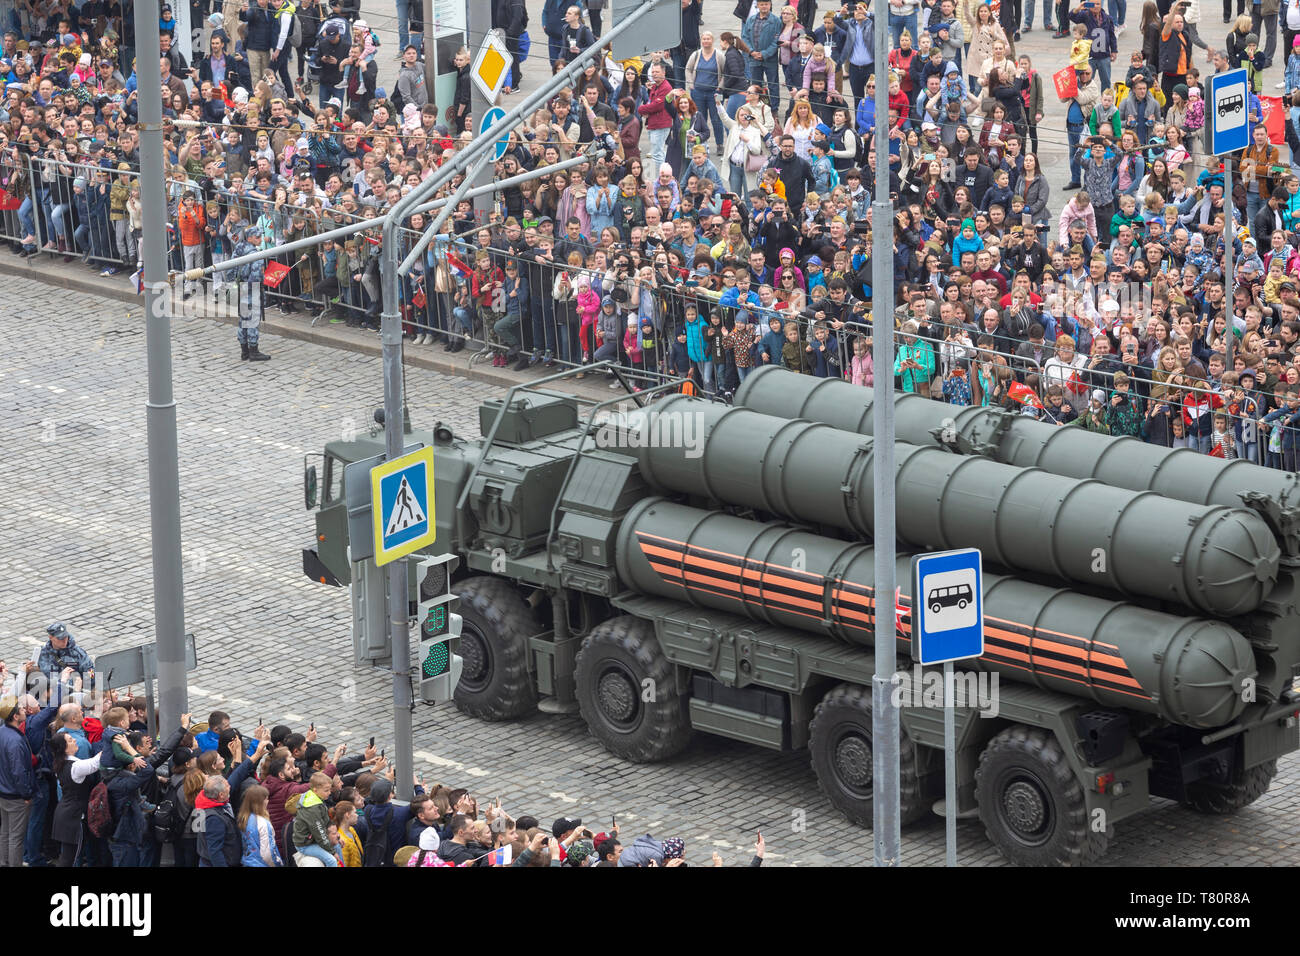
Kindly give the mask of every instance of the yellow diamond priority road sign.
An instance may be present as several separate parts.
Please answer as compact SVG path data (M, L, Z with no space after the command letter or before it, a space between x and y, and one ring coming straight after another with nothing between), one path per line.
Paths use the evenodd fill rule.
M505 41L498 32L494 31L487 34L474 62L471 69L471 78L490 104L494 102L509 76L513 63L513 57L506 48Z

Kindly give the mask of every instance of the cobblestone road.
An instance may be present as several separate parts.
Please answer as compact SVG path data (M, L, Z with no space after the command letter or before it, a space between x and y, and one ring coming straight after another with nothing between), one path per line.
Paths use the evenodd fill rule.
M347 593L311 584L301 573L299 551L312 537L300 490L303 458L346 429L363 427L381 394L380 361L310 344L263 337L273 361L253 367L237 359L233 329L198 320L177 328L174 359L179 418L187 628L196 634L200 664L191 677L191 704L197 715L221 705L241 724L315 721L325 743L360 743L371 734L391 745L388 673L351 668ZM145 433L145 345L141 320L88 295L53 290L34 281L4 278L11 346L0 358L0 447L5 448L6 504L0 543L0 658L22 660L49 620L64 619L93 654L150 640L152 615ZM633 766L608 755L589 737L580 718L538 716L514 724L471 721L449 706L418 708L415 715L417 769L429 779L451 782L548 821L564 813L603 827L614 812L625 830L686 837L689 858L703 863L715 847L730 864L746 861L756 825L765 830L771 864L857 864L870 860L870 834L846 824L819 794L804 754L784 755L701 735L683 756L663 766ZM1298 863L1295 785L1300 761L1292 757L1266 797L1234 818L1203 818L1165 802L1122 826L1104 865ZM412 369L407 376L413 418L422 425L439 418L469 433L476 427L476 403L497 389ZM904 859L909 864L943 863L943 822L935 819L904 832ZM1003 865L976 822L962 822L958 835L966 864ZM807 828L794 832L795 810L802 810Z

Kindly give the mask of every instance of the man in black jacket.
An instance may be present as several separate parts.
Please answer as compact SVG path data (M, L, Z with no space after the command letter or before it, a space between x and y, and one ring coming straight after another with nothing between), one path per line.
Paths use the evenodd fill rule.
M189 726L190 714L181 717L181 726L172 733L162 747L155 751L153 739L136 730L128 734L127 741L136 752L146 760L146 766L137 770L125 769L112 774L106 781L113 826L109 846L114 866L154 866L157 859L157 846L150 823L152 810L162 790L157 769L167 763Z
M970 200L977 209L982 208L982 200L993 180L989 167L982 162L982 153L979 147L972 145L967 148L963 158L963 164L956 168L954 186L966 186L970 194Z
M771 209L771 216L758 230L758 237L761 241L762 250L768 267L774 269L780 264L779 251L784 248L797 248L800 241L799 231L788 221L786 201L774 198ZM799 163L807 164L800 158ZM796 205L791 201L791 208Z
M1275 188L1264 206L1260 208L1252 225L1252 234L1256 239L1260 249L1266 248L1270 242L1271 236L1274 231L1286 228L1285 209L1289 196L1286 187L1280 185Z
M340 22L331 18L324 26L317 44L317 61L320 66L320 85L318 93L318 104L322 109L331 98L343 98L343 64L348 59L350 47L348 39Z
M442 859L457 865L473 861L477 855L468 845L472 839L472 822L469 817L464 814L457 813L452 817L449 827L452 834L451 839L442 841L438 850L438 854Z
M519 89L522 80L521 63L518 47L519 39L528 24L528 16L524 0L494 0L492 7L492 22L494 27L503 30L505 36L507 48L513 57L512 73L509 81L504 88L504 93Z
M681 22L681 43L671 50L671 72L670 81L676 89L686 89L685 68L688 60L693 53L700 48L700 28L702 20L702 0L683 0L680 6Z
M786 201L791 209L801 209L808 189L814 186L815 182L809 163L795 153L795 144L794 137L790 135L783 135L780 140L780 149L769 165L777 170L786 192ZM797 241L797 235L795 241L788 244L793 246ZM773 261L769 254L769 262Z

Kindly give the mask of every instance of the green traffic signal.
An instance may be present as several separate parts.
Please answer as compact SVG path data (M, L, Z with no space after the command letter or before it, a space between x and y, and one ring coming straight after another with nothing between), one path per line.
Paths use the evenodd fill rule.
M423 676L430 678L438 676L446 672L450 663L450 653L447 643L442 642L431 645L421 665Z

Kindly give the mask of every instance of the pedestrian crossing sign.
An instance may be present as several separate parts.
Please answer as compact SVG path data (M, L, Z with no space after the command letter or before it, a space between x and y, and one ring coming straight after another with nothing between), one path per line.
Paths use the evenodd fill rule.
M372 510L374 529L374 556L376 565L382 566L434 543L436 536L433 448L427 446L371 469Z

